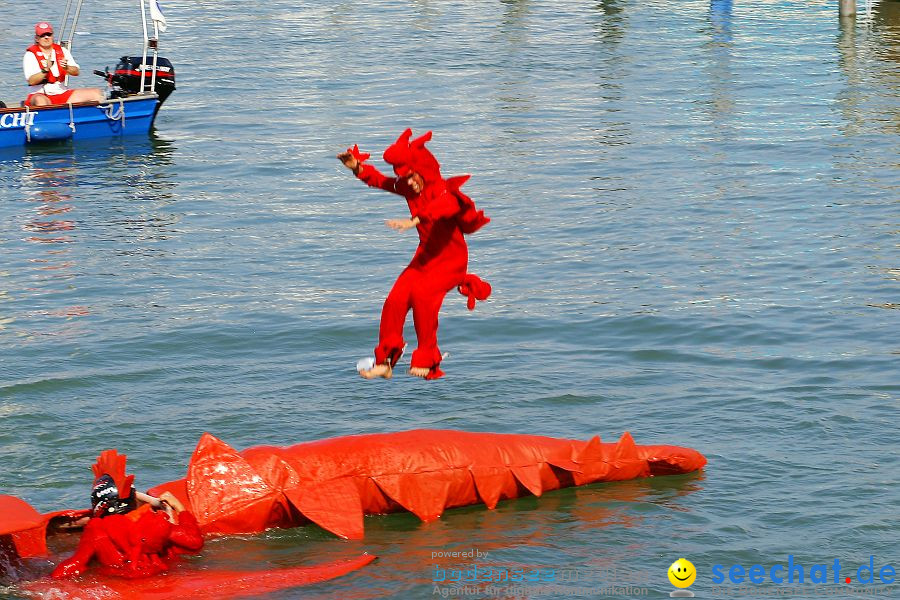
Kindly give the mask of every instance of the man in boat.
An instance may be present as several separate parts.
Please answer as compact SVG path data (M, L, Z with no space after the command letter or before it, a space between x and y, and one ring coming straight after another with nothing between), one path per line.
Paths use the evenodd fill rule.
M392 165L396 177L385 176L374 167L364 162L370 155L360 153L356 146L338 155L338 159L368 186L380 188L405 197L411 214L410 218L387 220L386 225L400 232L416 227L419 237L419 244L411 261L395 282L383 306L374 363L358 367L361 376L368 379L379 377L390 378L404 348L403 329L407 314L412 310L418 345L411 358L409 374L427 379L436 379L443 375L440 366L443 356L437 345L438 314L446 293L455 287L469 297L469 308L473 310L475 300L485 300L490 293L490 286L476 276L467 273L468 251L464 235L474 232L490 221L459 188L469 176L453 177L445 181L441 176L439 163L424 144L431 139L431 131L410 143L411 130L407 129L383 154L384 161Z
M134 475L125 475L126 455L120 455L114 450L105 450L98 458L93 468L95 478L91 496L92 514L85 527L75 553L56 567L52 574L53 578L67 578L77 576L86 571L92 559L97 559L102 573L129 578L147 577L166 571L177 556L183 553L197 553L203 548L203 538L196 519L169 491L156 498L136 492L133 486Z
M106 98L103 91L99 88L69 89L65 84L66 76L79 76L80 69L68 49L54 43L52 26L47 22L41 22L35 25L35 43L26 50L23 59L23 70L30 92L25 101L26 106L39 106L96 101L101 102Z

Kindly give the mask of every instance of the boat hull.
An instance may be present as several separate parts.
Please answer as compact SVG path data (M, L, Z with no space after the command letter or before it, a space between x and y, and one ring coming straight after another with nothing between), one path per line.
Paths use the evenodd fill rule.
M35 143L123 136L147 134L152 125L159 106L159 98L155 93L149 93L98 103L94 102L40 107L0 109L0 147L14 147Z

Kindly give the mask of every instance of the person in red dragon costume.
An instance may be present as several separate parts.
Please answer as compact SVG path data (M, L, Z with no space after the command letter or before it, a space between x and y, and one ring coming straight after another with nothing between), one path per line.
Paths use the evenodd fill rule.
M125 475L126 455L118 455L117 450L105 450L98 458L93 468L95 479L91 497L93 510L74 554L55 568L51 576L56 579L75 577L86 571L92 559L100 563L100 572L128 578L147 577L166 571L179 553L198 553L203 548L203 538L196 519L173 494L166 492L158 499L137 493L133 486L134 475ZM138 498L148 501L138 507Z
M374 364L359 366L360 376L369 379L379 377L390 378L404 348L403 329L407 313L412 310L418 345L411 357L409 374L427 379L436 379L443 375L440 365L443 357L437 343L438 316L444 296L455 287L468 298L468 307L472 311L476 300L485 300L491 293L490 285L475 275L467 273L468 249L464 236L475 232L490 221L460 189L468 175L442 179L439 162L425 146L432 136L431 131L411 141L412 131L407 128L383 154L384 161L392 165L396 177L388 177L366 162L370 155L360 152L356 145L337 155L338 159L364 183L405 197L411 218L387 220L386 225L401 232L416 227L419 237L419 244L411 261L396 280L383 306Z

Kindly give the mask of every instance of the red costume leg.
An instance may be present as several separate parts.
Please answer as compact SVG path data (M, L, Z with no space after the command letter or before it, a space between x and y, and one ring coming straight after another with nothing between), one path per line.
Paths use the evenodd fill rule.
M412 298L413 318L417 336L418 347L412 354L411 367L418 368L426 368L430 371L425 379L436 379L444 375L439 366L442 359L442 354L437 343L437 334L439 319L439 314L444 298L448 292L459 284L461 277L458 273L444 274L429 273L423 273L421 284L413 291Z
M407 267L397 279L387 297L383 306L379 331L379 343L375 350L376 364L383 364L388 361L392 369L401 357L404 345L403 330L406 317L412 306L412 294L417 285L418 272Z
M437 378L443 374L437 369L442 357L437 342L438 316L446 291L442 293L423 293L413 297L413 318L417 336L418 346L412 355L410 367L427 368L431 370L427 378Z

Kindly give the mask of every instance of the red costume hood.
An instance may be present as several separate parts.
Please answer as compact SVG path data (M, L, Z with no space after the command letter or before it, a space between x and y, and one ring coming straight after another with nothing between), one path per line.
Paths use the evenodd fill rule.
M438 182L442 180L439 163L430 151L425 147L425 143L431 140L433 132L429 131L423 135L411 141L412 130L407 128L398 138L395 142L384 151L383 158L386 162L392 165L394 171L399 177L403 177L413 170L422 176L426 184Z

